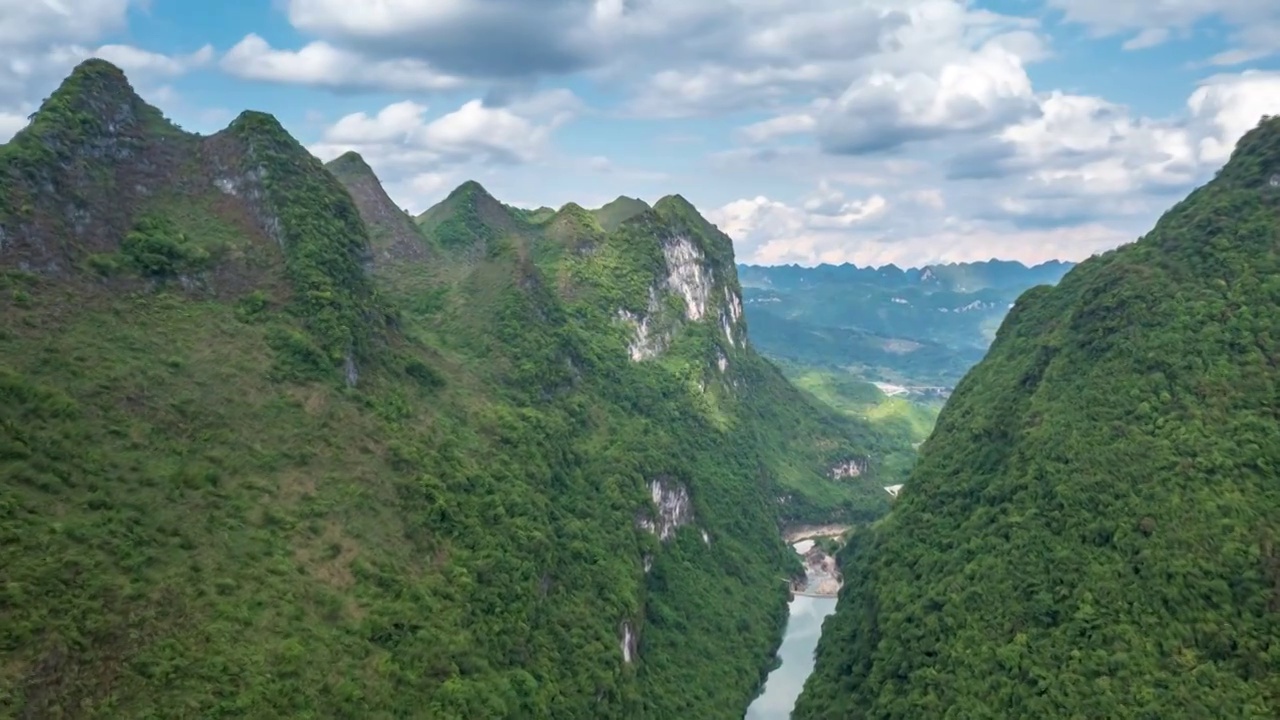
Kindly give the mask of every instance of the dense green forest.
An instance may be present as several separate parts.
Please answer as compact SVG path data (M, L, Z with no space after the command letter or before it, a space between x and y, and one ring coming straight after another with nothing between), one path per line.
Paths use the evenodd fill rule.
M1251 718L1280 717L1280 342L1280 118L1269 118L1244 136L1219 175L1168 211L1146 237L1076 266L1055 288L1036 287L1019 298L986 357L956 388L891 514L857 533L840 554L847 582L819 643L816 668L797 705L796 718Z
M740 718L768 667L786 617L787 579L801 569L778 532L791 523L873 520L888 509L883 490L910 456L909 438L839 414L788 383L749 343L730 241L677 195L644 207L518 212L469 182L417 219L394 207L359 156L344 156L325 169L269 115L248 112L213 137L185 134L137 97L118 68L95 59L79 66L0 154L0 684L0 715L17 717ZM829 468L855 457L870 460L863 476L831 480Z

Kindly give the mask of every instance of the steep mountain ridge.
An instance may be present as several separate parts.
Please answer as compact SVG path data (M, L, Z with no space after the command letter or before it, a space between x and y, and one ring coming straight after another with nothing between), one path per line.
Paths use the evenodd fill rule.
M203 717L428 715L438 718L740 718L772 657L786 617L787 578L801 570L777 534L784 523L875 518L887 508L883 472L901 446L826 409L787 383L748 343L730 242L676 195L606 231L589 226L589 240L553 229L588 217L571 207L537 219L501 204L476 183L466 183L416 221L429 255L385 251L386 192L350 156L336 168L354 194L269 116L250 112L209 138L180 133L137 99L117 69L97 59L81 66L0 156L7 203L0 216L0 432L0 564L7 576L0 590L0 715L151 715L182 709ZM66 96L99 74L108 82L90 105L74 106ZM636 359L632 352L645 322L664 338ZM67 141L69 127L107 128L107 140ZM838 477L831 469L852 462L862 474ZM76 125L50 126L65 105Z
M969 717L1270 718L1280 715L1280 487L1275 479L1280 457L1280 118L1266 118L1243 138L1218 176L1170 209L1144 238L1079 264L1054 288L1036 287L1023 294L1001 327L989 353L957 386L890 516L857 536L842 553L847 584L819 645L816 669L797 705L796 718L963 716Z
M271 116L245 111L222 132L203 138L180 131L138 97L119 68L99 59L80 64L3 151L5 242L0 264L42 276L72 280L92 275L100 283L125 287L171 282L190 293L230 298L253 288L265 293L252 302L288 302L309 334L292 336L290 354L316 372L341 367L352 385L358 375L357 362L378 340L385 319L362 268L369 252L367 232L343 188ZM282 263L287 286L272 281Z
M68 274L77 251L95 252L110 248L129 228L128 206L158 190L147 175L147 165L156 167L155 175L163 175L179 164L184 154L195 151L195 139L177 129L133 93L121 71L105 63L91 61L78 67L4 149L5 173L0 179L3 184L6 258L29 271L47 274ZM98 163L128 160L136 157L144 162L130 164L128 173L101 172ZM110 203L110 195L117 194L123 202ZM60 198L68 207L51 207Z
M774 467L782 522L819 522L841 517L872 517L887 509L887 498L875 480L833 485L813 480L852 460L877 468L876 477L896 478L911 450L904 439L843 418L795 389L750 347L731 241L680 195L671 195L625 220L612 232L605 232L589 212L573 202L541 220L492 224L491 240L507 250L489 258L509 256L519 269L521 287L556 288L547 309L582 331L614 336L625 343L622 355L634 364L657 363L658 373L679 376L694 406L723 430L731 427L734 412L788 425L789 432L761 443L773 453L790 459ZM495 312L476 312L494 301L486 292L495 265L482 262L455 273L429 292L455 296L455 320L471 329L453 327L436 338L444 346L472 337L472 351L489 352ZM478 184L466 183L420 217L440 217ZM578 347L576 356L553 361L552 365L580 373L579 363L599 352ZM791 462L803 456L811 469L802 470ZM778 411L800 408L802 420ZM736 364L743 365L743 374L729 371ZM491 207L511 210L494 199ZM422 291L417 280L409 294ZM402 302L411 306L419 301L406 297ZM748 387L747 375L758 381ZM837 440L839 433L855 439Z
M645 278L645 288L635 284L622 289L618 302L619 316L634 327L634 335L628 349L634 361L655 357L664 352L671 341L671 325L711 319L721 328L728 349L745 342L741 300L735 268L725 257L732 257L732 247L727 238L706 224L687 201L677 195L662 198L653 207L625 221L620 228L624 237L612 244L618 258L633 260L637 268L663 268L652 277ZM639 240L641 236L658 238L656 248ZM682 307L677 308L664 297L680 297ZM596 265L603 260L597 255Z
M432 334L432 345L466 356L487 358L480 374L536 403L564 402L577 409L582 396L595 398L596 408L586 416L585 437L617 447L624 466L657 464L645 482L657 510L639 513L635 526L661 542L643 548L641 562L649 579L640 613L629 609L620 627L627 656L651 657L638 676L656 718L711 705L688 705L660 689L684 685L687 663L726 654L740 628L769 626L783 618L766 605L729 612L713 603L693 608L680 600L682 594L757 602L740 593L749 577L758 588L777 581L756 556L796 573L793 556L773 552L777 524L875 517L888 506L878 476L834 482L832 468L851 462L878 471L884 457L895 459L909 449L843 419L799 393L748 347L730 241L681 197L671 195L606 234L587 211L572 202L540 220L491 224L490 251L433 285L401 283L396 286L403 307L421 306L428 296L433 310L419 327ZM737 556L731 578L706 565L708 550ZM440 217L477 185L464 185L423 217ZM698 550L673 556L672 542L687 536ZM642 418L667 418L668 430L623 418L637 413ZM688 536L675 531L686 524L694 526Z
M449 194L444 200L420 214L415 220L421 230L431 240L447 251L461 251L473 255L491 250L491 243L500 238L518 236L521 229L528 224L524 218L497 200L478 182L473 180L465 182Z
M431 254L412 217L389 197L371 168L357 152L349 151L325 164L325 168L339 180L355 201L363 221L368 229L376 263L398 260L413 261L426 261Z
M591 252L606 232L592 213L576 203L569 202L544 220L545 234L551 241L549 248L564 252L577 253Z

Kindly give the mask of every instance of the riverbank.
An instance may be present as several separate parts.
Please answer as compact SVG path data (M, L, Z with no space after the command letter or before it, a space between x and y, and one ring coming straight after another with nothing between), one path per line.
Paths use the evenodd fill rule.
M824 597L836 597L842 584L842 578L835 558L825 550L830 549L830 543L819 543L818 539L842 537L851 528L845 525L830 524L815 526L799 526L783 532L786 541L802 558L805 570L804 580L792 580L790 588L793 596Z
M779 664L768 676L760 694L748 708L744 720L788 720L793 706L814 666L814 652L821 634L824 619L835 611L836 599L842 580L835 558L826 552L815 539L842 536L850 527L841 525L796 527L782 533L790 546L802 557L805 570L804 580L791 580L792 598L788 607L788 619L782 642L777 652Z
M793 584L792 593L818 597L836 597L842 584L842 577L839 571L836 559L817 545L812 545L802 552L806 572L803 587L798 587Z

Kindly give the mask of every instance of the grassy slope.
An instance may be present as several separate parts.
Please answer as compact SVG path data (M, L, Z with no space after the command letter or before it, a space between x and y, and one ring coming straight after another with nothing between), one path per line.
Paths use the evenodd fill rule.
M478 185L460 188L462 199L423 220L439 262L380 267L376 282L358 274L369 244L350 196L267 116L246 114L218 137L188 142L157 182L175 192L118 205L121 234L139 233L136 242L59 250L78 264L98 255L94 269L37 276L8 267L0 278L0 528L0 649L0 714L75 712L94 717L170 716L176 707L201 717L360 716L620 718L739 717L759 682L785 620L785 576L798 568L777 535L779 488L796 495L783 517L873 516L884 509L875 482L832 484L820 472L846 453L883 453L886 441L814 405L753 352L731 351L731 378L715 380L711 326L689 325L663 360L637 364L626 358L627 330L612 321L622 293L653 281L656 230L694 234L717 267L733 267L728 243L675 198L644 225L621 229L594 255L490 201ZM637 513L650 511L647 482L661 475L689 486L697 519L665 547L633 524ZM86 172L58 178L75 193L96 173L107 187L132 173L127 162L96 164L70 142L64 147ZM210 189L214 176L244 180L266 167L261 207ZM618 635L625 621L640 635L639 661L623 664ZM21 189L43 165L9 162L5 177ZM285 250L249 219L254 213L276 219ZM6 205L6 231L24 211L38 222L55 214ZM698 374L715 381L701 401L690 390ZM34 146L18 140L1 150L27 158Z
M1026 292L1004 324L987 358L967 376L945 408L899 503L877 529L862 534L844 553L847 584L819 645L817 666L796 709L799 718L962 716L966 717L1271 718L1280 713L1280 527L1278 363L1280 193L1268 183L1280 158L1280 120L1271 119L1245 136L1219 177L1175 207L1139 242L1080 264L1056 287Z
M884 484L895 484L905 479L916 459L915 448L926 439L934 426L943 401L887 396L874 385L858 378L847 371L817 369L798 364L786 363L781 366L785 375L795 386L809 393L819 401L848 416L860 419L872 428L897 449L882 457L880 464L880 478Z
M802 366L784 366L785 371L795 384L829 405L847 414L863 418L873 423L892 424L896 433L915 443L922 443L932 430L941 406L941 401L913 401L901 396L888 396L874 385L842 373L816 370Z

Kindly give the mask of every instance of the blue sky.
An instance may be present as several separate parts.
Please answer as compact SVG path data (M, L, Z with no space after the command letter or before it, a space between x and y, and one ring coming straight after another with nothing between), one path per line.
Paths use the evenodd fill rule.
M269 111L322 160L353 148L366 157L398 203L419 212L466 179L478 179L502 201L523 205L601 204L622 193L651 200L678 191L733 237L740 260L767 263L919 264L1000 257L1035 262L1053 258L1078 259L1138 237L1173 202L1220 167L1236 139L1265 113L1280 113L1280 4L1271 0L627 0L243 0L0 0L0 140L14 132L78 60L99 55L123 67L140 93L189 130L214 133L244 108Z

